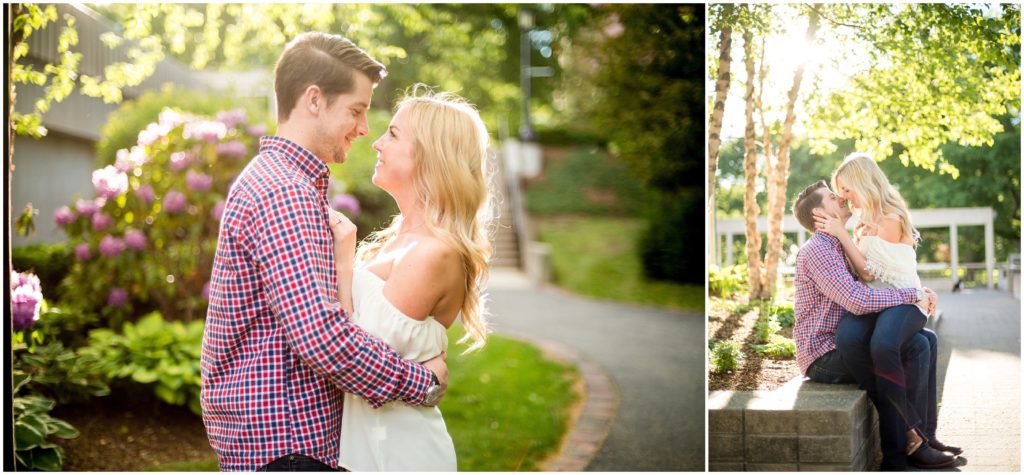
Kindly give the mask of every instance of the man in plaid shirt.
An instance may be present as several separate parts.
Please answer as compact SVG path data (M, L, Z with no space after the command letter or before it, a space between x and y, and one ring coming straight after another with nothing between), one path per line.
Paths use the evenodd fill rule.
M340 305L326 193L330 163L342 163L354 140L368 133L366 117L374 87L386 73L384 67L344 37L308 32L290 42L276 65L275 78L279 125L276 136L261 137L259 152L231 187L222 220L210 285L210 299L201 357L203 421L223 471L327 471L338 467L343 392L358 394L376 408L394 400L419 405L436 405L448 379L443 354L423 364L402 360L395 352L351 323ZM356 227L342 217L353 246Z
M877 313L908 304L917 304L927 314L931 313L936 297L930 289L870 288L855 279L848 267L839 239L816 229L813 211L817 209L846 221L851 214L844 201L829 190L822 180L803 190L794 201L793 212L798 221L813 234L798 252L796 262L794 311L796 316L794 335L800 369L813 381L831 384L858 383L866 390L878 409L884 470L905 470L908 462L907 443L908 419L922 426L923 436L930 438L911 454L908 460L915 465L935 468L953 464L956 458L939 450L949 448L934 439L936 417L935 388L936 339L933 332L922 330L903 346L895 364L904 366L909 403L906 418L878 385L868 344L874 330L873 324ZM927 425L921 421L917 414L927 414Z

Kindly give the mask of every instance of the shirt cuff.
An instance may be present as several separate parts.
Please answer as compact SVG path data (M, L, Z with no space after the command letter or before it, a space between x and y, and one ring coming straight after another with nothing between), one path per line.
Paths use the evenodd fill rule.
M405 365L405 375L397 389L397 398L413 405L420 405L425 401L428 389L432 384L432 372L422 365L408 360Z

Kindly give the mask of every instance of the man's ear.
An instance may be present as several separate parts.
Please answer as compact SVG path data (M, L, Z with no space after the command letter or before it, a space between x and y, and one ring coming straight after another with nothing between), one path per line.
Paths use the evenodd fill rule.
M312 116L318 116L324 104L324 100L321 89L316 85L310 85L304 92L302 98L302 104Z

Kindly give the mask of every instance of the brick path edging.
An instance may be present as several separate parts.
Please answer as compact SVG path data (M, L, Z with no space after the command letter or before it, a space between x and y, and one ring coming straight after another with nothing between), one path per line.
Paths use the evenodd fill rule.
M619 403L619 393L609 373L600 365L561 343L532 336L517 332L502 331L501 335L526 342L539 348L546 356L575 365L579 370L584 386L584 401L582 410L576 418L570 422L570 429L563 440L559 452L542 463L539 469L543 471L566 471L575 472L584 471L603 445L618 411Z

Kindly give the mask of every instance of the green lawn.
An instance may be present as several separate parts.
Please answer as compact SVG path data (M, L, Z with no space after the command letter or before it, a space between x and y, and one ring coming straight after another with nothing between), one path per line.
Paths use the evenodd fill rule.
M456 449L459 471L536 471L540 462L555 452L567 430L570 407L578 398L572 389L579 377L575 367L545 359L536 348L512 339L491 335L484 349L462 356L465 346L454 344L464 333L459 325L449 331L450 343L448 362L450 373L449 390L440 406ZM151 468L155 471L218 471L216 459L207 461L174 463Z
M559 286L577 293L603 299L631 302L688 310L704 311L704 285L686 285L668 282L651 281L644 278L640 261L635 248L637 238L645 225L644 221L634 218L562 216L535 218L540 240L550 245L554 281Z
M555 452L568 427L569 409L577 397L572 388L579 377L575 367L545 359L535 347L508 338L492 335L482 350L462 356L464 345L453 345L462 334L461 328L454 327L448 332L452 345L449 350L448 363L451 374L449 390L440 407L455 445L459 471L537 471L539 462Z

